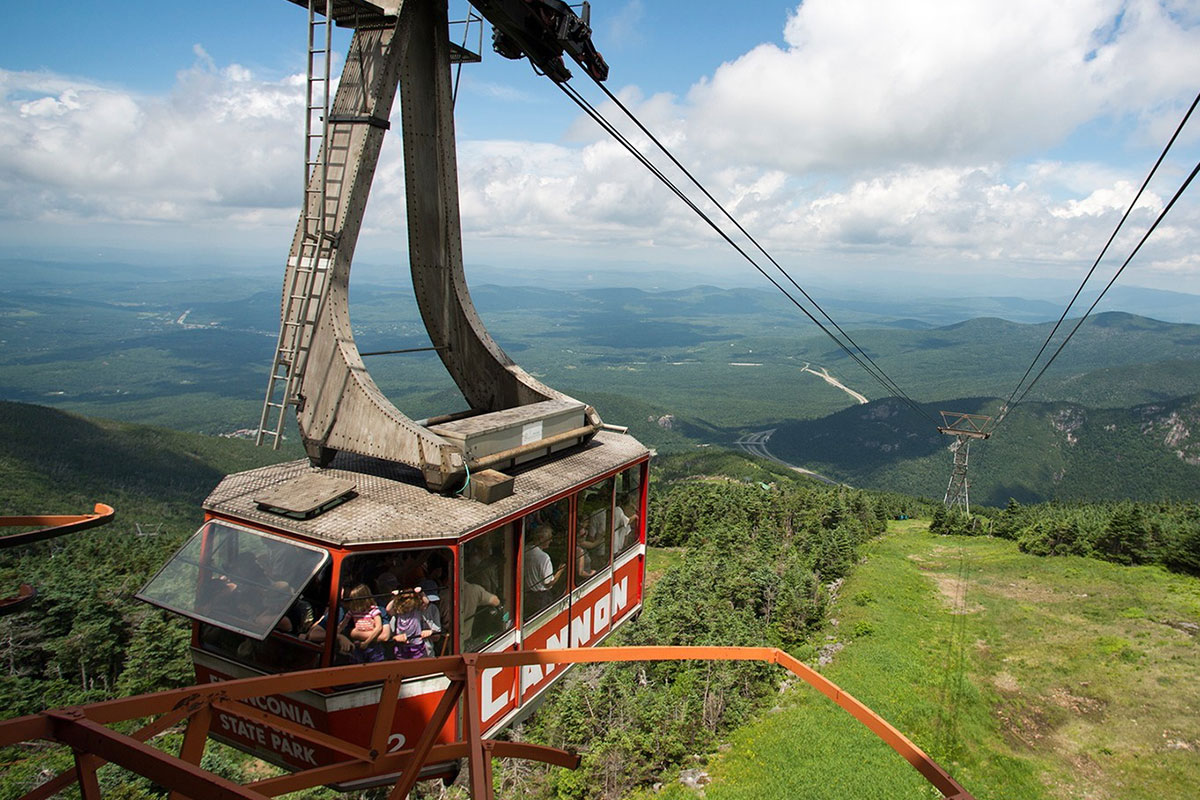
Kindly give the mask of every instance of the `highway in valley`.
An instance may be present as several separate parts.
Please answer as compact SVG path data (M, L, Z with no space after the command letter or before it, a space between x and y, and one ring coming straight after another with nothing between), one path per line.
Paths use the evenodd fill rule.
M836 486L838 482L811 470L788 463L771 454L767 447L767 443L771 436L775 433L776 429L771 429L766 431L744 434L735 442L736 446L751 455L765 459L784 466L828 484Z

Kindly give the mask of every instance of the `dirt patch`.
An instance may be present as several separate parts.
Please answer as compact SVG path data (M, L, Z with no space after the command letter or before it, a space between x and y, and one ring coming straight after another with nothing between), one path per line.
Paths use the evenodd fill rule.
M993 713L1000 724L1001 731L1005 739L1011 746L1033 750L1042 749L1048 736L1052 734L1055 726L1049 714L1045 709L1024 703L1014 698L1003 701L996 706Z
M1019 684L1014 676L1007 672L1001 672L993 677L992 681L994 686L1002 692L1010 694L1017 693L1020 689Z
M1178 750L1190 752L1200 752L1200 741L1190 740L1178 732L1169 729L1162 732L1164 750Z
M244 764L243 771L246 777L253 780L261 780L271 778L279 775L282 770L266 762L259 759L251 759Z
M967 603L968 588L966 582L954 576L939 574L930 575L935 581L945 603L950 609L950 614L966 614L975 613L982 610L982 605Z
M1047 602L1053 602L1061 599L1061 595L1043 584L1030 580L1020 580L1015 582L1003 583L996 583L989 586L989 590L994 592L1006 598L1019 600L1032 603Z
M1085 695L1076 694L1064 687L1056 687L1045 697L1049 702L1056 706L1063 708L1081 716L1095 718L1102 718L1107 705L1106 701Z
M1077 800L1106 800L1111 796L1101 787L1105 782L1104 773L1100 765L1086 754L1072 753L1064 754L1071 767L1072 780L1068 785L1055 784L1050 787L1055 796L1066 799Z

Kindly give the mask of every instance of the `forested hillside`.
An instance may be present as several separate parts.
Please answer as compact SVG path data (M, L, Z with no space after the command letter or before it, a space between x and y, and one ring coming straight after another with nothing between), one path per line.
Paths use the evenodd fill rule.
M699 286L658 289L480 285L471 291L490 333L519 364L547 384L594 405L605 421L625 426L659 452L683 453L699 445L732 447L741 435L777 429L769 444L776 456L859 486L940 497L949 475L948 443L886 400L883 389L779 296L762 290ZM0 260L0 397L99 416L212 434L245 433L256 426L278 321L278 278L272 274L234 282L210 273L111 267L99 269ZM1008 424L1006 434L975 449L975 501L1002 505L1009 499L1144 499L1193 497L1199 486L1190 441L1200 383L1200 327L1114 311L1091 316ZM847 298L830 306L860 346L906 391L930 410L993 412L1007 395L1048 333L1057 307L1013 298ZM371 376L398 408L414 419L463 409L463 399L434 353L418 352L370 358ZM424 347L429 344L410 287L356 281L351 312L356 343L365 351ZM1183 308L1187 295L1157 294L1164 310ZM820 369L845 385L846 391L822 379ZM877 402L859 408L859 393Z
M970 454L971 502L1003 507L1010 497L1027 503L1050 499L1088 501L1120 498L1144 501L1200 498L1200 394L1131 408L1089 408L1075 404L1022 402L991 439L972 443ZM951 438L937 432L934 425L898 400L889 399L847 409L820 421L783 422L770 441L772 454L859 487L880 488L938 498L945 490L952 464ZM939 409L997 416L1001 401L989 398L966 398L924 407L937 420Z
M131 598L133 594L201 522L200 502L225 474L280 459L280 454L239 441L91 419L35 406L0 402L0 515L89 513L96 502L105 502L117 510L116 520L108 526L22 548L0 551L0 593L11 595L21 580L34 584L39 593L34 612L0 618L0 706L7 717L121 694L144 692L176 685L190 674L183 647L185 625Z
M1196 579L1124 563L1159 562L1195 574L1200 518L1195 505L1011 506L963 529L1014 538L1030 554L1093 556L1048 559L1022 554L1001 538L930 536L922 516L951 533L957 523L926 500L819 485L779 465L711 448L657 459L652 470L650 588L642 617L613 637L617 644L774 645L816 664L899 726L980 796L1044 797L1133 785L1151 787L1127 796L1185 797L1176 791L1193 774L1185 748L1200 747L1200 734L1186 708L1157 700L1159 686L1178 686L1185 706L1195 694L1180 677L1194 672L1200 601ZM0 580L32 580L42 592L33 611L0 619L0 713L5 716L183 684L192 681L184 624L130 598L133 592L200 519L199 503L220 475L275 457L244 442L89 420L42 408L0 403L0 513L85 511L98 499L119 509L114 525L17 551L0 551ZM887 797L924 792L917 774L852 720L803 688L781 692L781 674L764 665L659 664L578 668L512 736L579 750L584 764L575 772L498 761L498 788L508 796L563 799L651 797L693 798L678 776L712 775L711 796L747 798L783 796L841 797L852 786ZM68 750L16 749L0 754L0 797L14 796L73 762ZM261 773L263 764L211 744L204 765L233 779ZM130 800L156 800L162 796L150 783L106 770L104 788ZM1032 655L1043 639L1057 643L1053 670ZM1119 723L1135 709L1159 732ZM304 800L335 797L324 789L303 793ZM181 733L173 731L162 744L177 748Z

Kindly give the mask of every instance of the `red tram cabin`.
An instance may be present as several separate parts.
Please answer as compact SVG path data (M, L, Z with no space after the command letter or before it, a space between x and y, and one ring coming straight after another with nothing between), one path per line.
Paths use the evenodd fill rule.
M192 647L197 680L206 682L401 657L596 645L640 610L643 596L648 451L631 436L605 430L584 447L511 470L513 494L490 503L428 492L416 471L400 465L343 453L329 468L319 469L302 460L227 476L206 500L206 523L139 593L138 598L194 619ZM380 686L359 684L326 691L262 697L254 703L277 715L352 743L366 745ZM483 671L478 695L485 736L530 712L540 697L568 668L536 666ZM303 769L335 762L334 752L220 711L211 735L285 768ZM408 680L402 687L389 748L394 752L417 740L449 681L438 675ZM452 742L460 717L456 713L438 741ZM427 767L427 777L453 774L456 764ZM418 617L422 629L413 636L399 637L400 630L413 631ZM373 637L376 617L388 630Z

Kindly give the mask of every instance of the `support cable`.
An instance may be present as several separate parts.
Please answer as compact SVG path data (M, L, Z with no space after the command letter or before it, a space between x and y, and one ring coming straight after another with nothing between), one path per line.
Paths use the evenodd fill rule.
M870 366L834 334L718 225L668 177L642 153L602 114L571 85L555 82L560 89L668 188L788 299L842 350L889 392L897 395L914 410L936 425L936 421L927 411L914 401L880 368Z
M1048 335L1022 377L1008 397L997 420L996 425L1000 423L1011 409L1011 405L1015 397L1045 351L1095 271L1161 164L1200 101L1199 92L1172 136L1154 164L1129 206L1068 304Z
M1084 314L1077 322L1035 377L1006 412L1011 412L1033 388L1105 295L1148 239L1200 171L1200 162L1198 162L1186 179L1123 263Z
M593 77L593 80L601 90L653 143L755 247L814 307L845 339L864 358L891 382L895 394L904 394L852 337L841 328L813 297L808 294L792 277L788 272L697 179L633 113L609 88Z

